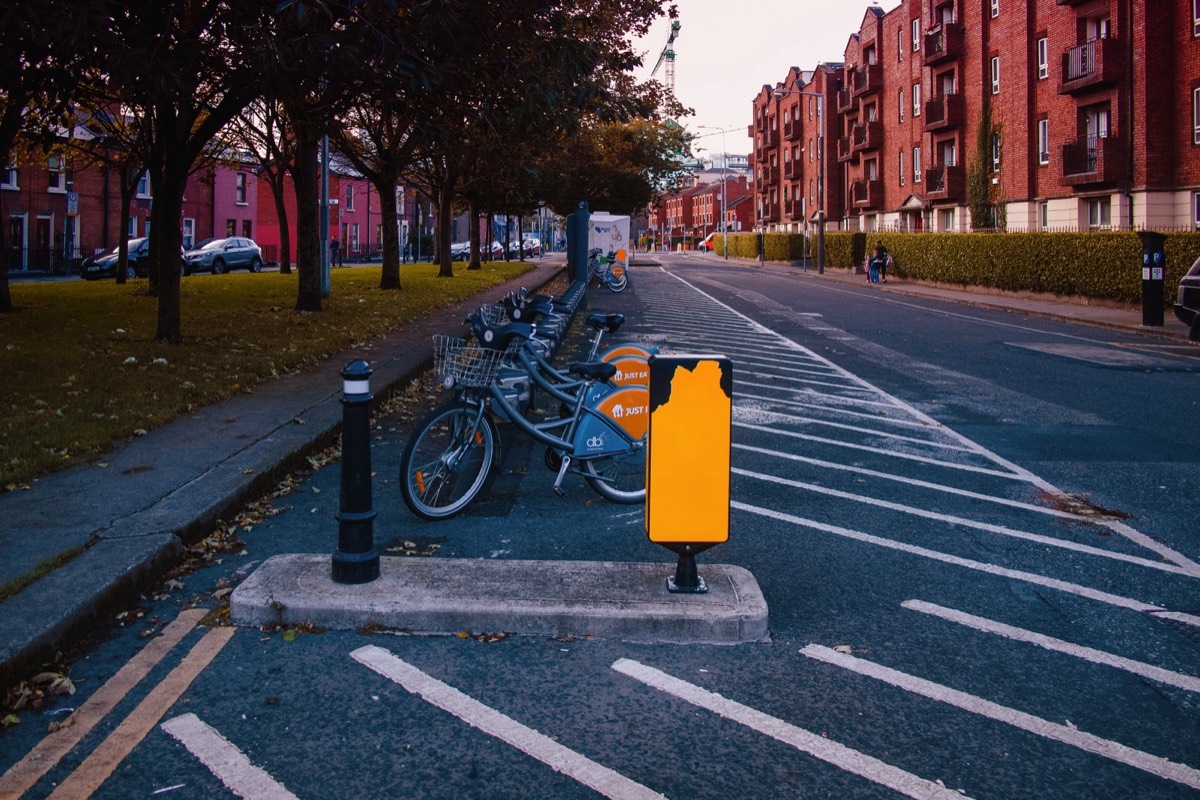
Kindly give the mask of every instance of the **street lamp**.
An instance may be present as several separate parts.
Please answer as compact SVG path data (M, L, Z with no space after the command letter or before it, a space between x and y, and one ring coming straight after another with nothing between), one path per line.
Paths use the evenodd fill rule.
M702 129L712 130L721 135L722 139L722 160L721 217L719 228L723 234L722 239L725 259L728 260L727 197L728 152L725 140L725 133L740 129L738 128L718 128L714 126L697 126Z
M778 87L772 91L777 102L788 94L792 94L817 98L817 123L818 127L817 142L818 166L818 192L817 201L818 205L817 214L818 218L817 269L818 274L824 274L824 257L825 253L824 238L825 229L824 174L823 119L823 103L824 97L821 93L795 90Z

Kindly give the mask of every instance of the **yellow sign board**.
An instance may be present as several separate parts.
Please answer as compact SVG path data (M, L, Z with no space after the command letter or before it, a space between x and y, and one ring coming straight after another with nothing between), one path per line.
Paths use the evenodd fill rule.
M663 544L713 544L727 541L729 530L731 421L733 365L728 357L704 355L653 356L650 360L650 413L647 458L646 528L650 541Z

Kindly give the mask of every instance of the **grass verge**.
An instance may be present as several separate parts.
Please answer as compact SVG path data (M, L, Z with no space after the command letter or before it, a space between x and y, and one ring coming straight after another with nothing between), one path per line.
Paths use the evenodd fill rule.
M497 262L473 272L458 266L454 279L438 279L435 265L404 265L401 291L380 291L378 267L339 269L331 272L331 291L320 313L296 313L297 275L239 273L185 278L181 290L183 345L175 346L155 342L157 299L146 294L146 280L135 280L121 287L112 282L19 283L10 286L17 312L0 316L0 403L0 490L13 491L44 474L94 458L110 449L115 442L141 434L182 415L391 332L412 321L529 270L529 264Z

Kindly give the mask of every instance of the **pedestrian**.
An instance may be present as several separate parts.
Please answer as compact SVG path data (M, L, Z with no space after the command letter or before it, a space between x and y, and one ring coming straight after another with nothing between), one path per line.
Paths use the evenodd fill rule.
M881 248L885 258L880 268L880 278L881 282L887 282L887 270L893 266L893 258L880 241L877 245L877 249Z
M335 235L330 241L330 266L340 266L340 242Z
M405 242L402 248L402 263L407 264L409 256L411 246L409 242Z
M868 282L873 283L880 283L880 272L886 270L887 253L882 242L876 242L874 253L870 258L868 264Z

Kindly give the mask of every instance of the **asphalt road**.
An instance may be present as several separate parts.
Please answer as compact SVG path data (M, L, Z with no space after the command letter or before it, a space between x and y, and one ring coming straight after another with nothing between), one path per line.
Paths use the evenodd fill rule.
M70 672L80 691L0 736L0 768L7 769L38 743L48 723L106 688L120 696L84 738L24 796L141 797L257 797L710 797L1195 797L1200 790L1200 541L1194 504L1200 466L1195 357L1147 338L811 280L802 274L725 267L669 256L664 267L636 270L629 292L592 301L630 317L619 336L671 350L729 355L735 374L731 539L698 559L740 565L756 575L770 607L771 642L730 647L604 641L579 634L554 640L478 630L442 637L194 628L182 606L214 607L240 575L275 553L333 551L340 476L336 464L312 471L238 537L243 543L166 587L92 644ZM443 557L651 561L671 574L675 557L645 539L640 508L610 505L575 478L557 498L539 450L511 437L503 472L489 497L452 522L421 523L403 507L394 478L409 419L402 413L378 422L374 447L376 540L392 552ZM113 676L142 648L142 635L175 621L183 639L124 694ZM418 390L408 414L418 415L437 398Z

